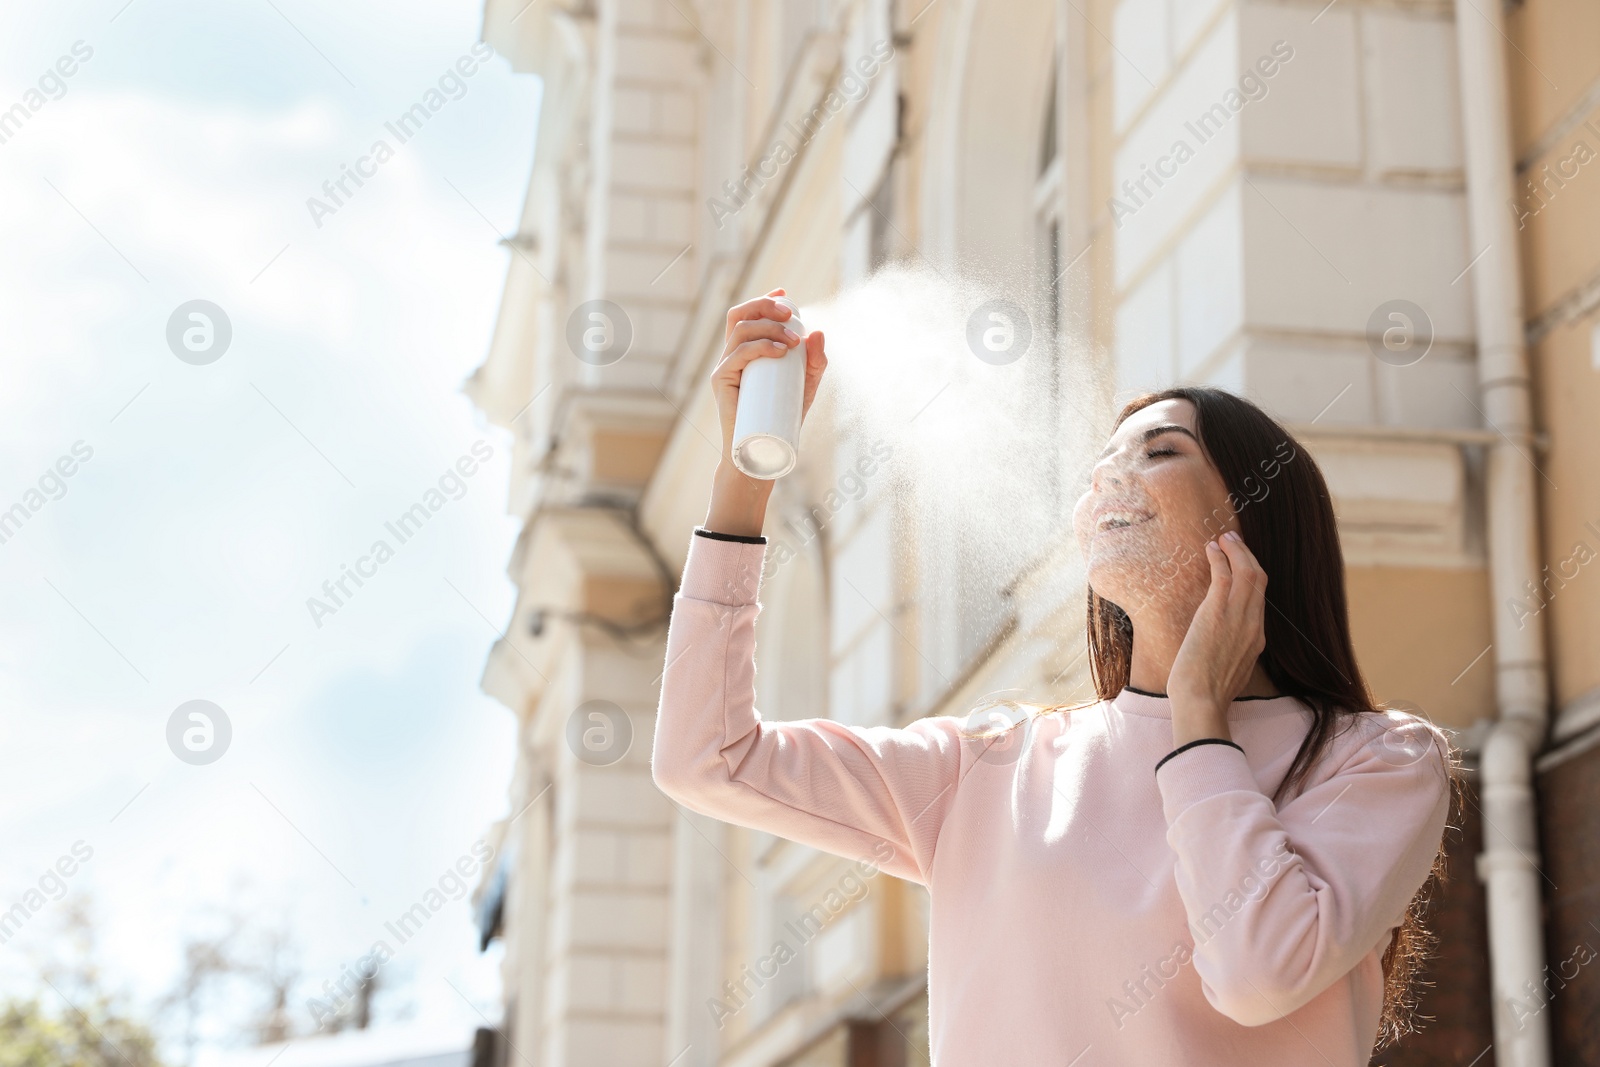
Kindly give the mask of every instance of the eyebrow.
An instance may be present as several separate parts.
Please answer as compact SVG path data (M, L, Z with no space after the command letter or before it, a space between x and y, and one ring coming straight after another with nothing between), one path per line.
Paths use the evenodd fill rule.
M1178 433L1187 436L1198 444L1198 438L1187 428L1177 424L1162 424L1144 431L1138 436L1137 443L1143 445L1160 436L1170 433ZM1100 455L1097 459L1102 460L1114 450L1109 445Z

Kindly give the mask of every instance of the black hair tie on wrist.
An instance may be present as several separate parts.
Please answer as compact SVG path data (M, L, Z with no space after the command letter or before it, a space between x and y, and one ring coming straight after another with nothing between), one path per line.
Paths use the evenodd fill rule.
M1244 752L1241 746L1230 740L1213 737L1208 737L1192 740L1176 748L1167 754L1156 764L1155 771L1159 770L1166 762L1182 752L1200 745L1209 744L1224 744L1233 747L1242 753Z

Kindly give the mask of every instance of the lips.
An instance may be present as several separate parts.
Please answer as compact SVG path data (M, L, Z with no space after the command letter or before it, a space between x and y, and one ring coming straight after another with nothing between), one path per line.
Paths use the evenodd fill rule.
M1141 509L1105 506L1097 509L1094 515L1094 525L1093 530L1095 536L1125 530L1147 523L1154 517L1152 513Z

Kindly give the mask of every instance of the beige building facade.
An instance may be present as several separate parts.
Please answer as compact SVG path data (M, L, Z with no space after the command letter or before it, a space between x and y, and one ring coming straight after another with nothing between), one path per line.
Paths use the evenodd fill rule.
M834 857L680 809L653 788L648 760L671 602L693 527L703 520L721 438L708 381L730 305L782 285L806 309L903 269L975 281L1026 319L1031 417L1059 421L1038 552L999 573L960 550L906 460L824 396L806 425L800 468L774 489L758 631L757 708L769 719L825 715L856 725L900 725L929 714L965 714L988 693L1052 703L1086 694L1082 579L1069 545L1049 535L1069 510L1082 442L1102 438L1120 401L1174 382L1214 384L1249 395L1311 447L1336 496L1359 656L1378 700L1410 705L1457 732L1476 785L1436 924L1447 936L1424 1010L1438 1018L1382 1062L1544 1064L1600 1055L1600 979L1588 972L1527 990L1600 932L1600 610L1600 279L1600 90L1600 10L1573 0L1528 0L1502 13L1483 3L1215 0L487 0L484 38L545 83L535 158L494 340L467 393L516 442L510 508L526 521L509 566L518 604L484 671L483 686L518 717L520 751L499 847L507 867L479 891L505 948L504 1063L567 1065L888 1065L926 1063L926 891L878 873L870 857ZM933 380L904 388L937 399Z

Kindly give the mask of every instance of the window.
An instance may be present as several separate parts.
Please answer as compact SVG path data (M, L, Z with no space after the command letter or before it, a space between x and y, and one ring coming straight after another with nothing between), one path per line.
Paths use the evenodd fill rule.
M952 247L977 259L1017 265L1013 294L1029 315L1033 333L1027 358L1015 368L1017 402L1003 417L1043 442L1060 442L1071 325L1062 280L1072 262L1067 206L1068 108L1076 69L1063 65L1050 16L1043 14L1027 32L1036 58L1019 69L1015 47L994 60L999 69L969 72L968 79L985 100L1016 107L1020 121L1000 125L972 111L959 152L980 160L973 164L957 155L953 162L962 172L995 182L993 158L1007 158L1005 179L1016 183L1003 202L964 203L952 236ZM906 660L916 674L919 706L929 709L972 671L1014 618L1015 604L1006 591L1038 546L1042 549L1059 527L1067 491L1063 448L1044 448L1005 458L1006 477L985 478L981 472L967 485L915 486L917 632L906 638L916 654ZM1008 507L1006 488L1026 485L1027 506ZM987 515L1003 514L1004 529L996 532Z
M1043 362L1039 395L1049 400L1051 422L1059 427L1062 417L1063 361L1070 358L1063 334L1062 314L1064 305L1063 278L1069 262L1063 254L1063 214L1065 161L1059 149L1058 129L1062 117L1058 104L1061 68L1059 51L1054 51L1052 60L1047 92L1042 106L1043 118L1039 139L1039 162L1033 204L1035 223L1035 261L1038 265L1039 302L1045 323L1040 342L1053 350L1053 358ZM1059 467L1052 470L1051 495L1058 508L1062 503L1062 473Z

